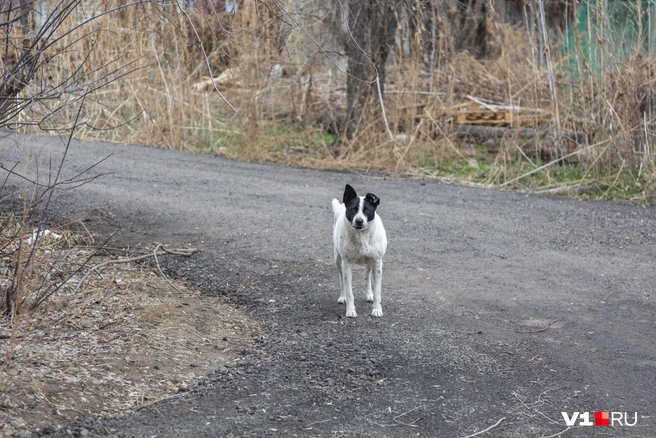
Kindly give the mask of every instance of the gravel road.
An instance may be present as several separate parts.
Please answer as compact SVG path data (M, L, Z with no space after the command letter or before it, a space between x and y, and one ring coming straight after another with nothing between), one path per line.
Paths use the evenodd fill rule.
M404 180L346 172L303 169L239 162L216 157L130 145L75 141L71 146L63 177L71 177L111 154L90 173L110 173L74 190L57 192L53 218L82 219L88 228L103 235L119 230L112 246L151 245L155 242L197 246L203 251L189 259L167 259L166 272L238 307L261 324L262 333L234 367L222 368L185 393L122 418L96 419L88 415L58 431L46 426L38 436L196 437L329 436L386 437L465 437L489 428L483 437L607 436L656 437L656 253L656 209L619 202L589 201L460 186L432 180ZM338 278L331 259L332 197L341 197L345 183L382 198L378 211L385 224L389 242L383 275L383 318L370 318L360 274L353 277L358 319L343 318L344 306L338 304ZM0 140L0 163L9 168L27 151L38 154L42 179L49 160L60 160L64 147L60 139L16 136ZM593 423L595 411L622 412L634 426L592 427L567 427L562 413L588 412Z

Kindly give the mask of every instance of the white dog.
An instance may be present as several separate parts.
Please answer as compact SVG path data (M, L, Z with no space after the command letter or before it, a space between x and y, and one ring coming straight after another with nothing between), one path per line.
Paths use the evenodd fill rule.
M383 314L381 304L381 288L383 257L386 251L387 243L386 233L381 219L375 211L381 200L376 195L369 193L365 196L358 196L353 188L347 183L343 197L343 204L334 198L332 204L334 215L334 227L333 234L335 263L340 277L340 297L337 303L346 303L346 317L357 317L351 283L353 265L365 265L365 271L367 302L373 302L372 316L380 318Z

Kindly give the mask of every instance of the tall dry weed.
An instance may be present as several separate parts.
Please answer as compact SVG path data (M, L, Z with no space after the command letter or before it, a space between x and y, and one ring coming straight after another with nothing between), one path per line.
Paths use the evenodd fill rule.
M82 115L88 127L80 133L84 138L149 144L174 149L207 150L239 158L331 167L351 167L406 172L422 168L429 175L443 163L455 160L470 164L483 157L494 167L480 180L503 184L546 161L557 160L555 164L578 163L586 177L594 174L614 178L618 171L653 174L654 99L653 74L654 8L636 5L622 17L634 31L618 36L615 11L597 7L604 2L585 3L566 10L558 26L544 13L550 2L528 2L514 17L513 25L498 19L497 11L477 9L464 12L449 2L411 2L398 5L399 31L389 64L383 101L388 126L363 121L354 139L330 145L318 140L303 148L284 146L291 131L272 126L293 126L302 138L313 138L318 130L339 136L346 106L346 62L336 36L346 11L307 1L300 10L290 3L242 1L236 13L206 14L191 7L148 1L107 15L72 33L62 43L63 48L77 38L82 43L53 58L42 80L56 82L72 71L89 79L131 72L97 90L85 104ZM453 109L470 98L507 107L540 110L517 118L506 134L483 139L461 135L454 124ZM229 70L231 79L203 89L194 86L208 76L217 77ZM91 1L79 14L99 14L103 9ZM582 5L589 7L587 22L577 21ZM523 129L533 130L535 137L527 139ZM102 2L106 11L119 3ZM483 37L485 48L474 49Z

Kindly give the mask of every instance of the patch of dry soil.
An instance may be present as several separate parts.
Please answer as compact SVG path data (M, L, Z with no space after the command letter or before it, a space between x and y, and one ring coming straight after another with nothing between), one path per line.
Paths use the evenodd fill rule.
M75 281L52 296L43 306L20 316L12 323L7 316L0 319L0 436L27 435L44 424L60 426L85 413L103 416L111 416L133 411L180 392L222 366L231 364L239 359L241 352L258 333L258 327L237 310L216 299L201 295L199 291L189 289L179 282L172 282L135 263L111 264L84 282L83 287L75 291ZM90 253L90 249L75 249L81 259ZM94 257L89 267L110 259Z

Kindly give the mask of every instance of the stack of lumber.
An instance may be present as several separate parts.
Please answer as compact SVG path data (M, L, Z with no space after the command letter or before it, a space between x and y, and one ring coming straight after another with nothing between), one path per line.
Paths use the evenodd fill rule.
M454 123L461 125L488 126L498 127L536 125L549 121L552 117L549 112L541 109L525 108L512 105L502 105L486 102L468 95L465 102L444 109L443 112L453 118Z

